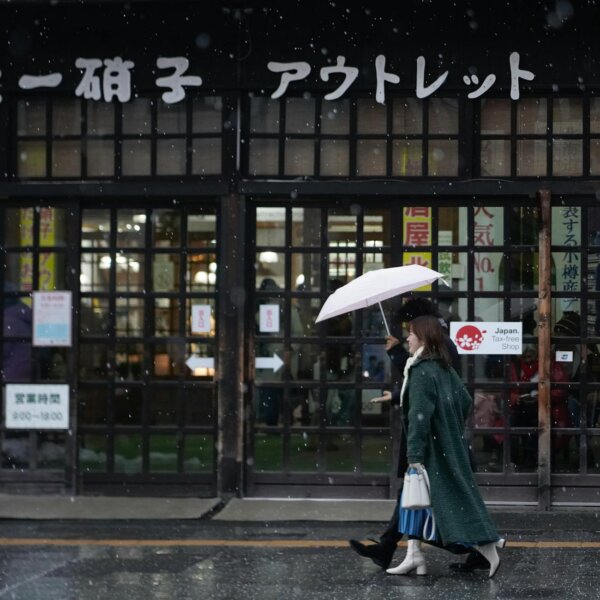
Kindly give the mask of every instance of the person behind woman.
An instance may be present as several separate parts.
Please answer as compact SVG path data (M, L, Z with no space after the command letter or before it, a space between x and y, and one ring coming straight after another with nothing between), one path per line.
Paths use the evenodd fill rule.
M505 542L498 535L479 492L471 468L464 428L466 420L472 410L473 402L463 383L451 365L451 358L437 319L432 316L420 316L410 322L407 340L411 358L407 361L401 393L402 410L407 432L407 455L399 458L408 467L427 470L431 485L431 505L436 524L436 541L430 543L454 553L462 553L467 548L478 552L490 562L489 578L494 576L500 563L497 551ZM420 574L426 574L425 558L421 550L421 540L414 537L408 541L408 551L403 563L386 571L390 574L408 574L415 570Z

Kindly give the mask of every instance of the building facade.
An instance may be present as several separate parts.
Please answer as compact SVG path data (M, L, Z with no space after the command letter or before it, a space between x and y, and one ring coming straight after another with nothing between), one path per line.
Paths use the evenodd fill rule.
M396 492L394 463L400 431L396 409L368 401L399 381L382 347L385 330L377 308L314 324L317 313L330 292L368 270L417 262L444 272L444 281L415 293L434 299L446 321L522 322L524 355L462 356L462 375L476 401L469 427L482 492L489 502L542 506L600 504L600 204L600 73L596 7L522 2L480 4L461 2L441 8L420 0L383 8L344 2L310 3L241 2L23 2L1 7L3 40L0 116L0 227L4 406L0 489L84 493L389 498ZM47 340L55 321L33 304L66 291L71 294L63 324L71 327L66 345ZM52 408L44 387L68 386L63 402ZM398 300L385 305L395 335L403 335L394 315Z

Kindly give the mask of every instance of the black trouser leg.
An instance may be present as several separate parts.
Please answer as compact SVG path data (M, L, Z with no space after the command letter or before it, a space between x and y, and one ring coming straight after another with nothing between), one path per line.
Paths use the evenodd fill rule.
M398 498L394 511L386 528L380 537L380 543L385 546L395 546L402 538L403 534L399 532L399 517L400 499Z

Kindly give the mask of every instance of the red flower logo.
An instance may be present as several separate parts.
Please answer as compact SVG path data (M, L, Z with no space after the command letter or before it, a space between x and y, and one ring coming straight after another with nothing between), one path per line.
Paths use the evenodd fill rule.
M455 342L460 349L467 351L472 351L477 350L483 341L485 330L483 331L473 325L466 325L458 329L455 338Z

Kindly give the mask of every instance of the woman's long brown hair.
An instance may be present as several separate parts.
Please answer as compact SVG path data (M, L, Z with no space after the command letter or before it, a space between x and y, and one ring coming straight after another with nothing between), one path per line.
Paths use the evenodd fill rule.
M430 315L426 315L415 318L409 322L409 328L420 341L423 342L424 348L422 356L437 359L439 360L443 367L447 369L451 367L452 361L447 345L446 337L441 324L436 317Z

